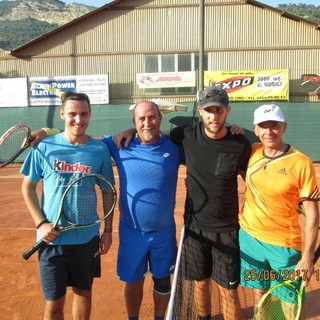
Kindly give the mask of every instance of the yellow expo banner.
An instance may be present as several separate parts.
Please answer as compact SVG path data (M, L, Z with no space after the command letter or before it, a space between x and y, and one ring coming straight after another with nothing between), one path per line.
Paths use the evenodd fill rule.
M257 71L204 71L204 86L216 85L227 91L230 101L240 101L283 100L288 101L289 97L289 70L259 70Z

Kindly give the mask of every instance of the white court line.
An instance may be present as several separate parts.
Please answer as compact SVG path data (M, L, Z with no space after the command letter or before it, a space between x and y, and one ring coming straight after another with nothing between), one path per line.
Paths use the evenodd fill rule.
M10 175L0 176L0 179L7 179L5 178L11 179L18 178L22 178L25 176L21 174L13 174L15 175ZM186 175L184 174L180 175L178 175L178 178L186 178ZM320 172L316 172L316 176L319 177L320 177ZM114 175L115 178L119 178L119 176L118 175Z
M23 178L23 175L22 175L14 174L16 175L12 175L0 176L0 179L10 179Z
M0 230L13 231L11 230L16 231L36 231L36 230L35 226L34 228L30 228L24 227L19 228L15 227L17 228L11 227L13 228L4 227L0 227ZM117 229L113 229L113 233L118 233L118 230Z

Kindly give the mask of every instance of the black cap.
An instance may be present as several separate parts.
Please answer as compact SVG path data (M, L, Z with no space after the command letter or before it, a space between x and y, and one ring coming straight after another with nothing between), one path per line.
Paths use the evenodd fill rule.
M229 100L227 92L225 90L219 89L213 86L212 86L205 89L200 93L199 98L199 108L204 109L211 106L222 107L228 107L229 105Z

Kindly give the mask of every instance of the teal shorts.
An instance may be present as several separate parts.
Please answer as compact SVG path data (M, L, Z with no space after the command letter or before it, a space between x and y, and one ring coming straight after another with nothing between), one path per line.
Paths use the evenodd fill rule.
M297 277L294 270L296 265L301 258L301 252L291 248L284 247L268 244L258 240L250 235L241 228L239 232L240 253L241 265L240 280L242 286L252 288L264 290L284 281L292 280Z

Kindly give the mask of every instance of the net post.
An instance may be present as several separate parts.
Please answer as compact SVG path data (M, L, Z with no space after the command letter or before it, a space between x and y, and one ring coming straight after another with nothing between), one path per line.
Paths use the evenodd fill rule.
M174 305L175 295L177 287L178 274L179 270L180 263L182 250L184 236L184 232L185 228L184 225L181 230L181 232L178 250L177 255L176 263L175 264L175 268L172 286L171 291L171 293L167 311L166 320L171 320L173 315L173 311Z

